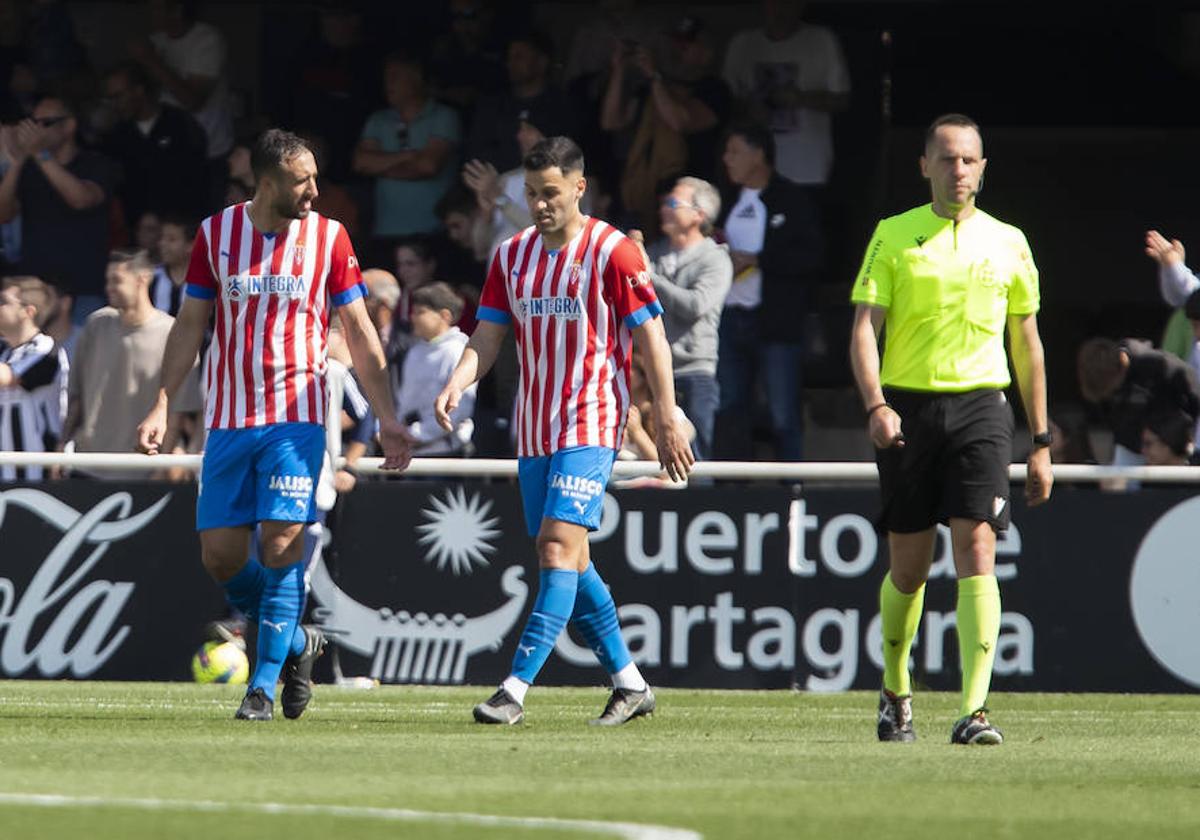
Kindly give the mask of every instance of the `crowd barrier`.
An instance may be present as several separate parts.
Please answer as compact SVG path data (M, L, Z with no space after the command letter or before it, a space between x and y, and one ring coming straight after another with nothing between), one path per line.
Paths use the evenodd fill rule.
M603 522L591 541L591 554L615 594L627 640L641 668L655 685L730 688L872 689L880 683L878 585L886 565L886 546L873 525L878 496L872 464L779 464L708 462L687 489L613 487L605 494ZM997 570L1005 603L993 685L999 690L1080 691L1186 691L1200 685L1200 663L1192 641L1200 634L1200 565L1195 558L1200 502L1190 485L1200 479L1199 468L1102 468L1056 466L1057 487L1049 505L1026 510L1014 484L1012 527L999 542ZM205 624L224 611L220 591L201 570L194 528L195 484L145 481L137 473L169 466L197 467L192 456L3 455L0 461L129 470L127 481L63 480L0 486L0 678L185 679ZM512 460L418 460L402 479L361 482L332 512L329 544L311 571L311 614L333 637L343 671L393 683L488 684L505 677L536 583L530 538L525 533ZM919 683L935 688L958 687L953 564L942 529L912 664ZM591 653L573 634L564 634L543 673L547 684L594 684L602 680ZM1093 482L1116 474L1147 482L1137 492L1103 493ZM618 463L617 478L657 473L653 463ZM360 472L376 471L378 460L360 464Z

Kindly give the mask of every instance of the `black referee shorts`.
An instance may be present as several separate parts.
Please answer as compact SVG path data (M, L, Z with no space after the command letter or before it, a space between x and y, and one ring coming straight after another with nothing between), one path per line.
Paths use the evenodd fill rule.
M1007 471L1012 457L1013 413L1003 392L991 389L949 394L884 389L886 399L900 415L906 445L876 452L883 506L879 524L889 532L915 533L957 517L987 522L998 532L1006 529L1010 521L1010 485Z

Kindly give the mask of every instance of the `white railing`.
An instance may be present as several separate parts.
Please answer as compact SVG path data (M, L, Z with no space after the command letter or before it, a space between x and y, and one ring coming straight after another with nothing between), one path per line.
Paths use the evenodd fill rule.
M878 476L875 464L867 462L762 462L709 461L696 464L692 474L695 478L723 480L768 480L874 482ZM200 455L147 455L114 453L22 453L0 452L0 466L36 466L121 471L133 474L151 472L171 468L200 469ZM1180 484L1200 483L1200 467L1120 467L1062 464L1053 467L1056 482L1089 483L1109 479L1123 479L1148 482ZM516 478L518 461L511 459L418 458L414 460L404 474L414 476L444 476ZM645 461L619 461L614 464L613 478L627 478L659 475L658 464ZM381 458L362 458L356 465L357 472L367 474L380 473ZM1018 482L1025 481L1026 465L1013 463L1010 467L1010 480Z

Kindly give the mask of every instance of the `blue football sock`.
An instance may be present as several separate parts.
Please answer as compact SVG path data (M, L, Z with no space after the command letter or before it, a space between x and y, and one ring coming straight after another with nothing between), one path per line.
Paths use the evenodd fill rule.
M616 608L611 594L593 564L589 563L588 569L578 575L578 588L572 620L589 646L597 656L601 664L610 675L618 672L632 661L632 656L621 634Z
M284 662L291 651L304 599L304 563L295 563L284 568L265 568L266 582L260 603L255 668L248 689L262 688L270 698L274 698L274 689Z
M301 624L297 621L294 633L292 637L289 649L289 655L293 656L297 656L303 653L306 643L306 635L302 628ZM300 612L300 616L303 617L303 607Z
M539 578L539 589L532 612L528 620L514 656L511 674L531 685L552 651L557 639L569 620L574 606L579 578L578 573L572 570L554 569L542 569Z
M251 557L239 573L222 584L228 603L251 620L255 619L266 581L266 570L255 557Z

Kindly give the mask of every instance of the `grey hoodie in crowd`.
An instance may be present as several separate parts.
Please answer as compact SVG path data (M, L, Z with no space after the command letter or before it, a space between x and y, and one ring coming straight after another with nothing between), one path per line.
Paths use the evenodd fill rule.
M708 237L680 252L671 251L667 242L657 243L650 253L652 282L664 310L663 318L667 339L671 346L674 372L676 376L698 374L716 375L718 350L718 330L723 304L732 283L733 270L728 248Z

